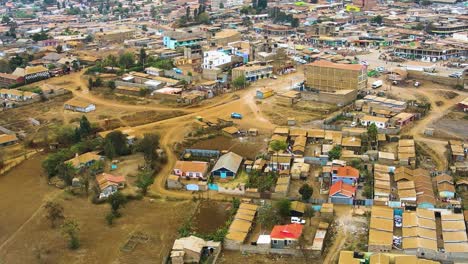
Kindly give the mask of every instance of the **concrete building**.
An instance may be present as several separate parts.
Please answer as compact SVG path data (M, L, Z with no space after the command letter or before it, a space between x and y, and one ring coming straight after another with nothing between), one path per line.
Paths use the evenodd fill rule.
M365 66L356 64L339 64L330 62L328 61L320 60L306 65L304 70L305 80L305 85L310 88L325 92L334 92L338 90L348 90L365 89L367 86L367 70Z
M246 81L251 82L256 81L260 79L268 78L272 75L273 69L274 68L270 65L245 65L240 67L232 69L232 79L234 80L239 77L244 77Z
M223 65L225 65L231 62L231 56L223 52L215 50L211 51L205 51L203 54L203 61L202 68L205 69L215 69Z
M166 31L164 34L163 41L163 45L167 48L172 49L176 49L180 47L190 47L200 45L200 41L206 40L206 37L202 35L204 34L198 33L191 33L175 31Z

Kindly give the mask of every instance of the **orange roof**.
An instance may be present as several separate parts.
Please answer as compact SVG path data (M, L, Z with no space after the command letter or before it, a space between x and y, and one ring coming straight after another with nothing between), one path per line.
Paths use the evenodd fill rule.
M323 60L318 60L314 62L309 64L309 65L321 67L333 68L347 70L359 71L363 69L364 66L363 66L359 64L342 64L334 63L329 61Z
M359 170L356 169L350 166L334 166L333 168L332 166L332 171L337 170L337 172L336 176L341 177L350 177L359 178Z
M278 225L274 226L272 231L270 235L272 240L273 239L297 239L301 236L303 227L301 224L290 224L286 225Z
M356 189L354 186L344 183L342 182L344 181L338 181L332 185L329 192L329 196L332 196L338 193L340 193L340 194L351 198L352 197L355 195Z

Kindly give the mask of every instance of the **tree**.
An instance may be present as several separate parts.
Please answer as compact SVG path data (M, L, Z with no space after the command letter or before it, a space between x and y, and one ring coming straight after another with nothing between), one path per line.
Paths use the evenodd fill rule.
M150 13L151 17L154 18L156 17L157 13L156 7L155 6L151 6Z
M57 0L56 6L57 4L57 9L61 9L60 1L59 3Z
M85 115L82 115L81 119L80 120L79 131L81 139L82 138L88 137L92 133L92 129L91 124Z
M116 88L116 84L114 80L111 80L107 82L107 87L111 89L112 90L114 90Z
M143 153L145 160L147 164L151 164L157 160L158 156L156 150L159 146L159 142L160 138L158 134L144 134L144 138L140 140L137 145L136 150Z
M373 124L370 124L367 130L368 138L369 136L370 141L375 142L377 139L378 131L377 127L375 123L371 123Z
M142 25L142 31L147 32L148 30L147 26L146 25Z
M55 153L49 154L46 159L42 162L42 166L49 178L53 177L59 173L59 168L63 163L65 161L71 158L74 154L70 153L68 149L63 149Z
M88 89L91 90L92 90L92 89L94 85L93 79L90 77L88 79Z
M281 217L286 217L290 216L291 202L291 201L285 198L280 200L275 203L275 208L277 209L278 213Z
M270 148L276 153L277 163L277 171L279 171L279 152L287 149L288 145L285 141L278 140L274 140L270 142Z
M110 160L114 160L112 159L116 156L116 152L114 146L111 141L105 141L103 148L105 156Z
M375 16L371 18L371 22L374 23L381 25L383 21L383 17L380 15L376 15L378 16Z
M291 22L291 26L294 28L300 27L299 26L299 19L297 18L293 18Z
M135 61L133 53L127 52L120 55L119 60L119 64L122 68L127 69L133 67Z
M94 82L93 86L96 87L101 87L103 83L101 78L99 77L98 76Z
M93 36L89 35L87 35L85 39L85 42L89 43L93 41L94 37L93 39Z
M62 225L61 227L61 231L62 235L69 239L69 248L72 249L78 249L80 245L78 234L79 230L79 226L76 220L70 219L66 219Z
M270 204L265 204L259 208L257 220L262 226L262 228L269 229L271 229L274 225L278 224L280 220L277 213L274 209Z
M193 11L193 16L195 20L198 16L198 12L199 12L197 8L196 7Z
M190 19L190 15L191 11L190 10L190 6L187 6L186 9L186 15L185 15L188 22Z
M61 45L57 45L56 49L57 53L62 53L63 49L63 46Z
M136 186L141 189L143 195L146 195L149 186L154 183L154 178L150 171L144 171L146 172L139 173L139 175L137 177Z
M12 71L11 70L9 62L6 60L2 60L4 59L0 60L0 72L8 73Z
M315 214L315 210L311 207L310 206L306 206L304 213L304 217L308 219L309 221L309 227L311 224L311 219L314 215Z
M306 184L304 184L300 187L299 192L302 196L302 200L309 200L313 193L313 189L310 185Z
M46 218L49 220L52 228L55 228L58 221L59 222L65 219L63 212L65 212L64 211L63 207L59 204L51 201L48 201L44 206L47 212Z
M104 147L106 143L107 144L111 144L115 150L115 154L120 156L122 155L126 155L130 153L130 150L127 143L127 139L125 135L120 131L116 130L118 131L113 131L106 135L105 139L104 140Z
M219 5L220 10L221 9L224 9L224 4L222 1Z
M197 21L200 23L205 24L209 24L210 22L210 16L205 12L202 13L201 12L197 18Z
M107 200L111 207L111 212L116 216L120 216L119 209L124 206L127 201L127 199L119 190L108 197L108 200Z
M341 157L341 153L342 151L341 146L337 145L335 145L328 153L329 159L330 161L338 159Z
M140 49L139 58L139 63L144 66L144 65L146 61L147 56L146 52L144 48L142 48Z
M232 83L234 87L239 89L240 88L245 88L246 84L247 84L244 76L240 76L236 78L232 81Z
M63 162L59 164L57 170L58 177L64 181L67 186L73 185L72 184L73 178L75 177L76 171L72 164L67 162L68 163L63 163Z

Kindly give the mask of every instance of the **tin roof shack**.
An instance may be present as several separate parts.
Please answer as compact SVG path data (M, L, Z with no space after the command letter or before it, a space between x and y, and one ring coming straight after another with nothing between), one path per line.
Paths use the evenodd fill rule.
M350 150L356 153L361 153L361 138L359 137L352 136L350 137L346 137L342 138L342 141L341 146L346 150Z
M299 179L307 179L308 175L309 177L310 168L310 164L304 163L303 161L301 162L296 162L296 158L291 169L291 175L292 179L298 180Z
M320 209L320 214L325 217L329 217L334 215L334 205L331 203L323 203Z
M258 207L257 205L246 203L241 203L237 212L230 226L227 234L225 238L223 243L223 247L228 250L239 250L241 245L244 243L248 235L252 228L254 219L255 219Z
M400 139L398 143L398 157L400 165L408 166L409 165L414 167L415 165L416 160L415 143L413 139Z
M399 181L401 182L397 182L398 195L401 202L412 203L412 204L416 203L417 198L416 193L414 181Z
M414 179L414 172L412 169L405 167L399 167L395 169L394 174L394 178L396 182L403 181L413 181Z
M402 230L403 232L402 248L406 254L411 254L421 256L427 255L429 256L438 251L437 244L436 222L434 212L426 209L417 208L416 212L403 212Z
M280 197L286 197L289 191L290 183L290 177L288 176L284 177L279 177L277 180L275 188L275 193Z
M468 242L466 228L464 221L464 216L461 214L441 214L442 231L442 235L444 242L444 246L445 252L450 258L455 259L468 259Z
M324 246L324 242L326 238L328 232L329 224L325 222L320 222L317 230L314 237L313 242L311 249L311 250L315 251L319 251L321 255L323 252Z
M215 254L216 251L218 255L221 248L221 242L207 241L204 240L195 236L189 236L191 237L186 237L175 240L171 253L171 262L174 264L195 263L199 263L203 255L209 256Z
M466 156L465 147L463 142L458 140L449 140L449 144L451 157L453 162L462 162L465 160Z
M419 208L434 208L436 203L433 186L431 177L428 171L419 168L419 169L414 170L415 174L414 179L415 188L417 195L417 204Z
M280 104L288 106L291 106L299 101L301 97L301 93L300 92L291 90L291 91L286 92L281 94L278 94L276 98L277 102Z
M74 98L64 103L64 109L73 111L77 112L81 112L86 113L96 110L96 106L93 104L81 101L77 99Z
M377 171L374 167L374 201L386 202L389 201L390 196L391 192L391 181L389 173L387 172Z
M435 179L439 196L442 199L450 199L454 198L455 194L455 188L453 178L452 176L446 174L443 174L436 176Z
M368 251L373 252L387 252L392 249L393 241L393 209L388 207L373 206L371 212L371 217L369 229L369 236Z
M6 146L14 144L18 142L18 139L16 135L14 134L1 134L0 137L0 147Z

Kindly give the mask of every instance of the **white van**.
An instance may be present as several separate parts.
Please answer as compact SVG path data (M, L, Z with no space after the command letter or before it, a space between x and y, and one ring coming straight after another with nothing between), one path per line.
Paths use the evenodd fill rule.
M383 81L381 80L377 80L379 81L374 81L376 82L372 83L372 89L376 89L382 86L383 85Z

